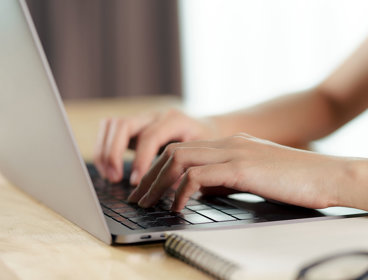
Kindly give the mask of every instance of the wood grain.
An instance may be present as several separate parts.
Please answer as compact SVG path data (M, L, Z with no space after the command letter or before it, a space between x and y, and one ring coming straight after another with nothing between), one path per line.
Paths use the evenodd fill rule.
M144 279L209 279L206 275L165 254L162 248L162 244L138 245L134 246L107 246L92 236L13 186L0 176L0 279ZM143 99L125 99L103 100L75 101L66 104L67 112L78 143L85 159L91 160L99 121L104 116L122 116L154 110L164 110L170 107L181 107L178 99L157 98Z

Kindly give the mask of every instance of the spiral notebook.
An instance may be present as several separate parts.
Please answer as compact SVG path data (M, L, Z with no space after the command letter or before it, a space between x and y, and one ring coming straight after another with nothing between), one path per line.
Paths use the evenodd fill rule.
M164 248L167 253L204 272L218 279L229 279L233 280L246 279L295 279L298 272L305 265L323 257L353 250L368 250L368 217L361 217L357 218L340 218L328 220L307 222L240 229L209 231L189 231L169 233Z

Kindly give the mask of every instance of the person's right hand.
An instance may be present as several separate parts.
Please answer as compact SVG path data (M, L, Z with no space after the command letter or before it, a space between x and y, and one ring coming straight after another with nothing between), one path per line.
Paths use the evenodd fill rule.
M136 150L135 158L133 162L130 180L132 185L137 185L143 176L149 169L156 155L161 147L170 142L175 141L183 142L188 141L213 138L218 136L218 132L210 119L198 119L192 118L177 110L171 110L165 113L157 113L125 118L109 118L102 120L95 151L94 160L95 165L102 177L107 179L112 182L118 182L123 178L122 157L129 146Z

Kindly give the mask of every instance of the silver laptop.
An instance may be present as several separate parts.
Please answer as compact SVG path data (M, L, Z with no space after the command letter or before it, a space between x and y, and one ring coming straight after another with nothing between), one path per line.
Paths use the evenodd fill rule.
M118 184L108 185L100 178L92 164L86 165L81 157L68 122L64 107L28 10L24 0L0 0L0 171L7 179L30 195L106 243L133 243L162 240L165 238L165 232L174 230L227 228L262 225L314 218L326 218L336 215L336 211L331 211L326 215L320 211L269 202L249 194L242 194L225 197L201 197L197 195L190 199L182 213L173 213L169 211L172 201L172 194L168 193L154 208L143 209L133 204L126 203L126 199L129 194L130 188L127 178ZM356 214L354 209L339 209L338 215ZM129 163L124 166L129 170Z

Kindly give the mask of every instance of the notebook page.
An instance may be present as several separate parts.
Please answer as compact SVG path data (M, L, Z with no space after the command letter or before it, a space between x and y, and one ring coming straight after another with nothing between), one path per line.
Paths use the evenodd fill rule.
M241 266L242 270L238 275L233 275L237 279L272 279L294 279L299 269L308 263L325 256L345 251L360 250L368 250L368 217L361 217L357 218L343 218L276 225L239 229L207 231L184 231L176 234L220 256Z

